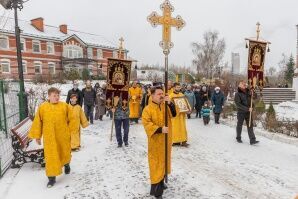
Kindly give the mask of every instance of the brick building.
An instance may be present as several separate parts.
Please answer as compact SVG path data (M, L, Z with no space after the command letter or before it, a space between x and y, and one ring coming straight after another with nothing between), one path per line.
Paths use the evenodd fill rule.
M45 26L43 18L37 18L30 21L19 20L19 24L21 31L21 41L23 61L24 78L27 80L32 80L38 77L46 77L58 75L66 71L73 69L77 70L81 73L84 68L88 69L92 75L106 74L107 64L107 58L112 57L117 58L119 53L117 45L118 41L112 43L100 36L96 35L68 29L68 26L64 24L57 27L46 25ZM18 79L18 72L16 52L16 43L14 33L14 20L11 18L0 18L0 79L6 78L11 79ZM122 54L122 58L127 58L127 51Z

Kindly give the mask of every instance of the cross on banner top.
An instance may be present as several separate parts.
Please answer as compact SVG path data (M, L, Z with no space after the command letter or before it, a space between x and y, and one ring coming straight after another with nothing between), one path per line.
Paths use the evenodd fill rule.
M174 8L169 1L170 0L165 0L163 4L160 7L163 12L163 16L158 15L158 13L154 12L150 15L147 18L153 27L157 27L158 25L162 25L163 27L163 39L160 43L160 46L163 48L164 52L169 52L170 48L174 47L173 46L173 44L171 41L171 28L176 26L177 30L181 30L185 25L185 21L183 20L181 16L178 15L176 18L172 18L172 13L174 10Z
M257 34L257 40L259 40L260 32L260 25L261 25L258 21L256 25L257 25L257 32L256 30Z
M122 37L118 40L120 41L119 48L119 53L118 58L121 59L122 50L123 52L124 50L124 38Z

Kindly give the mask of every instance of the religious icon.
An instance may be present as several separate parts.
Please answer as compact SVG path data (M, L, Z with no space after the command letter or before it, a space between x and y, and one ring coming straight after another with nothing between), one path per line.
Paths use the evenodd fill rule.
M117 68L116 69L114 73L113 72L112 84L117 85L125 85L125 75L123 71L123 68L119 67Z
M187 113L191 111L191 108L187 99L185 98L187 97L176 97L178 98L173 98L173 100L180 113Z
M260 49L256 47L254 50L252 61L252 65L255 66L260 67L261 65L261 56L262 58L261 54L261 50Z

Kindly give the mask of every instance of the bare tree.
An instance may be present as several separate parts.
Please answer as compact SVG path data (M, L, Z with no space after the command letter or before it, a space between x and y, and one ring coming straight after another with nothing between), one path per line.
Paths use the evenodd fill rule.
M226 46L226 44L224 38L220 39L219 38L219 33L216 31L208 31L204 33L203 37L203 41L202 43L198 43L196 42L192 43L192 50L195 57L193 60L193 64L196 66L197 70L198 73L202 74L206 77L209 78L213 78L214 73L216 69L216 67L219 67L223 58L225 52Z

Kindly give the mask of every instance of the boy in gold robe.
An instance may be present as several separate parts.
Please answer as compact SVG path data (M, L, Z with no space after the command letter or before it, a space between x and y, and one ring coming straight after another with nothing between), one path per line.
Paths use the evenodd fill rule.
M177 116L174 118L172 118L172 124L173 128L172 135L172 141L174 145L180 145L186 147L188 146L187 140L188 140L187 136L186 123L186 113L183 113L179 112L179 110L177 106L176 107ZM178 83L174 83L174 89L172 94L170 94L170 97L173 101L173 98L182 97L184 97L184 94L181 93L181 85Z
M80 142L81 140L81 131L80 126L82 126L84 128L86 128L89 124L85 115L81 107L77 102L78 102L78 97L76 94L72 94L70 97L70 108L71 112L69 126L71 137L71 149L74 151L79 151L81 146Z
M175 105L171 102L169 97L164 95L163 89L160 87L152 87L151 92L152 102L147 105L144 110L142 116L142 120L148 139L148 158L150 171L151 189L150 194L158 198L162 198L163 191L167 188L164 183L165 169L165 134L168 134L168 150L168 155L167 164L168 166L167 171L169 175L171 168L171 154L172 142L171 133L172 129L170 117L176 117L176 112ZM168 102L169 114L168 118L169 123L169 127L165 127L165 102Z
M131 88L129 88L129 107L130 113L129 117L131 122L139 123L138 122L138 121L140 117L141 100L142 96L142 89L138 86L136 81L134 81Z
M48 100L40 105L37 111L31 128L29 132L29 138L36 139L37 144L41 145L41 138L43 138L44 153L45 159L46 170L46 174L49 180L47 187L50 188L56 183L56 176L59 176L62 172L63 166L65 175L70 173L70 168L69 164L71 160L71 139L68 125L70 117L70 109L68 104L59 101L60 95L60 91L56 88L50 88L48 91Z

